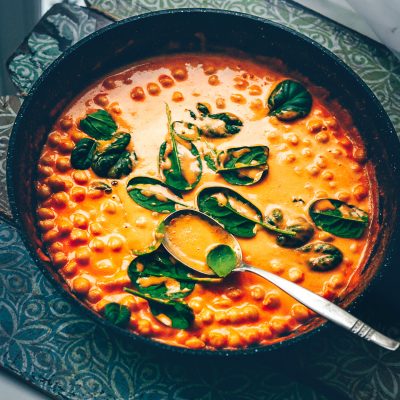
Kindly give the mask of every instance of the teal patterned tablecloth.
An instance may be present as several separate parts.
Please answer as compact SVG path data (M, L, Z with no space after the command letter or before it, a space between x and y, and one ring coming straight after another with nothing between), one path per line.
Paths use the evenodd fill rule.
M107 331L77 310L75 306L55 291L29 257L15 229L0 222L0 365L57 398L86 400L95 399L254 400L258 399L279 400L400 400L400 352L389 352L356 338L336 327L330 327L311 339L278 352L241 359L193 358L142 346ZM333 51L360 75L380 99L396 128L400 133L400 63L386 48L364 37L285 0L203 0L87 0L87 9L65 4L53 7L11 58L8 65L12 79L23 95L46 67L67 47L100 27L127 16L164 8L191 7L208 7L241 11L270 19L300 31ZM400 273L394 267L361 301L355 313L369 324L396 338L400 339L400 298L398 287ZM5 188L5 155L8 137L20 103L18 97L1 97L0 105L0 208L7 207Z

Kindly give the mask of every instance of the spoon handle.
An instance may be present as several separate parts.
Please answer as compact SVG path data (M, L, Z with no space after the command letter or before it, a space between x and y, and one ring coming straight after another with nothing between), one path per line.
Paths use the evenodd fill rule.
M303 287L289 281L274 274L247 264L243 264L234 271L247 271L259 275L275 285L307 307L323 317L339 325L353 333L386 349L394 351L400 346L399 342L386 336L372 328L335 304Z

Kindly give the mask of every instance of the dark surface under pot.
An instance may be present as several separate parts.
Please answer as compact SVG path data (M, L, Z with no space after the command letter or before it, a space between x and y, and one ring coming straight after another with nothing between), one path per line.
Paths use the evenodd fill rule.
M49 264L40 260L37 255L38 240L34 223L35 205L33 185L39 153L51 126L61 111L75 96L92 82L111 70L147 57L163 54L182 52L219 51L224 48L243 50L252 55L272 56L282 59L289 68L311 78L314 83L328 89L351 114L362 135L370 159L375 167L379 186L379 224L382 228L364 274L363 284L346 298L342 305L347 305L362 293L381 265L380 272L384 274L386 265L392 262L395 249L399 248L399 236L395 231L395 224L398 219L399 187L392 182L398 182L400 169L398 140L392 125L379 103L363 82L347 67L327 50L293 31L265 20L239 14L220 11L191 9L187 10L163 11L131 18L111 25L89 36L65 52L37 81L23 105L17 118L10 141L7 167L9 196L14 217L24 240L34 260L57 286L101 323L118 330L124 334L151 343L156 342L115 327L89 309L78 300ZM276 345L235 351L195 351L158 344L162 348L172 348L180 352L200 354L236 354L241 355L279 348L300 338L320 323L316 319L306 332Z

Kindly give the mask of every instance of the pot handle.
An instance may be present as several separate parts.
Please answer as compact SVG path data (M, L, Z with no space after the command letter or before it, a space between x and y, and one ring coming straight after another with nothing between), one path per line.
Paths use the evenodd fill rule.
M20 98L16 96L0 96L0 219L5 222L16 228L19 228L13 218L7 195L6 170L6 166L8 145L14 121L22 102Z

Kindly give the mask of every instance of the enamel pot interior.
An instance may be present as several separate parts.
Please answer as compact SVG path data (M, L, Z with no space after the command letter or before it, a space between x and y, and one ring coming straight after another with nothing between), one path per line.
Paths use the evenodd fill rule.
M7 165L8 190L13 214L20 229L21 235L32 257L52 282L71 299L103 324L133 338L184 353L224 355L231 354L242 355L276 349L310 335L321 327L322 321L317 318L310 324L273 345L240 350L224 351L190 350L164 345L111 325L78 300L48 262L42 262L37 253L41 244L35 224L36 201L34 191L35 171L41 148L53 123L66 105L78 94L97 79L115 69L151 56L185 52L220 52L226 49L235 49L249 54L280 58L292 70L310 78L314 84L327 88L340 104L349 110L366 146L369 158L376 171L377 180L379 184L379 214L377 222L381 228L363 274L362 283L340 303L345 307L361 295L380 267L383 271L393 258L393 249L400 246L394 227L399 214L399 188L392 182L399 182L399 145L395 131L381 105L363 82L337 58L316 43L289 29L262 19L232 12L198 9L185 10L163 11L130 18L106 27L90 35L69 49L45 71L36 83L24 103L17 117L10 141Z

